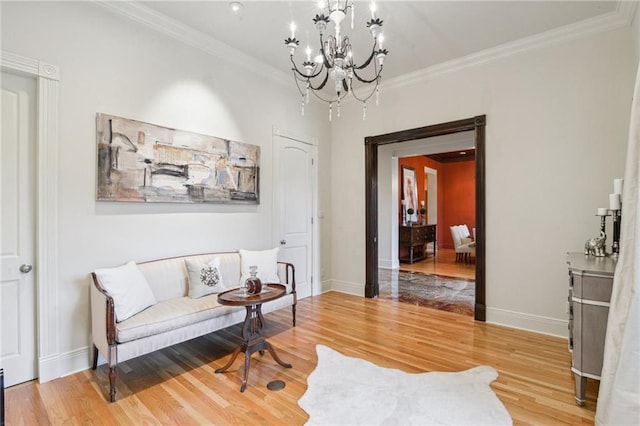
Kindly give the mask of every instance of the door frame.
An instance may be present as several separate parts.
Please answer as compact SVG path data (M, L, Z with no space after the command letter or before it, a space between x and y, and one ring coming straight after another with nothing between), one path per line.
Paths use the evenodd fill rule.
M318 200L318 141L316 137L297 135L293 133L274 126L272 131L274 140L277 137L290 139L308 145L312 147L312 206L311 211L313 223L312 225L311 248L312 252L311 261L311 296L319 295L322 291L322 284L320 280L320 250ZM274 210L272 232L272 241L277 245L280 237L276 235L277 225L277 220L275 209ZM272 180L275 184L275 172L276 168L280 163L279 154L274 142L273 158L274 171ZM274 185L273 197L275 207L275 200L276 190Z
M486 321L486 292L485 269L486 262L485 251L485 140L486 115L481 115L470 118L389 133L376 136L365 137L365 204L366 208L365 219L366 256L365 263L366 272L365 297L372 298L379 296L378 270L378 146L468 131L474 131L475 139L475 170L476 232L477 236L476 247L475 303L474 316L476 320Z
M59 109L59 84L60 72L59 67L45 62L0 50L0 68L4 71L23 75L36 80L37 110L36 125L37 129L36 156L34 160L36 176L35 246L36 252L35 272L36 276L36 355L38 360L37 373L39 382L43 383L59 377L58 322L58 276L57 272L58 258L58 237L57 233L58 221L58 143Z

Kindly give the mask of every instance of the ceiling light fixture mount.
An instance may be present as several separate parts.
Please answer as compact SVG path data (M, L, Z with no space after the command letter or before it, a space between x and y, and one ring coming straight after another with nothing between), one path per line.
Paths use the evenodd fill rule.
M241 2L237 1L231 1L229 4L229 6L230 10L234 13L238 13L243 9L243 5Z
M329 104L329 118L331 122L333 105L337 105L337 116L340 116L341 100L351 93L353 97L363 104L363 119L366 119L366 103L375 93L377 106L379 102L379 88L384 60L389 51L383 48L382 20L376 17L376 4L371 4L371 18L366 24L373 38L373 45L367 59L360 64L356 63L350 39L342 33L342 24L350 12L351 18L351 29L354 29L355 7L354 0L324 0L319 3L321 12L312 19L319 33L320 45L317 56L312 60L312 49L308 44L305 50L306 56L301 68L296 65L294 54L301 41L295 38L296 25L292 22L290 27L291 35L283 41L289 49L290 57L293 66L292 70L297 87L302 97L301 112L304 116L304 106L309 103L310 93ZM326 93L322 92L330 78L334 81L335 93L326 99ZM360 97L354 91L354 81L358 86L371 87L370 92ZM325 37L325 31L332 22L335 32Z

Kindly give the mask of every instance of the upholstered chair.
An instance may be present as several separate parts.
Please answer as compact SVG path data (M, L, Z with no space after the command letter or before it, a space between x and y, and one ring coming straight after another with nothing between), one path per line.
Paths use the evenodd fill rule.
M463 262L468 263L471 259L471 255L475 256L475 244L470 237L467 225L455 225L450 227L451 234L453 239L456 256L456 262Z

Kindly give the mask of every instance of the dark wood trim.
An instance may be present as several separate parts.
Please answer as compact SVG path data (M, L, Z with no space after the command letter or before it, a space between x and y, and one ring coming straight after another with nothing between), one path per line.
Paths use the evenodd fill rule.
M366 273L365 296L369 298L376 298L379 294L378 271L377 265L378 261L378 214L377 210L378 200L378 187L377 180L378 158L378 144L371 138L365 138L365 168L366 192L365 196L366 202L366 218L365 222L366 234Z
M485 200L485 135L486 117L484 115L475 117L475 130L476 162L475 166L476 174L476 277L475 285L476 291L476 299L474 313L475 320L486 321L486 285L485 276L486 250L485 237L486 233L485 212L486 207Z
M485 138L486 115L480 115L475 117L375 136L365 137L365 186L366 218L365 222L366 242L366 255L365 262L366 272L365 297L374 298L379 295L378 270L378 171L378 146L468 131L475 131L476 167L476 288L475 320L486 321L485 244Z

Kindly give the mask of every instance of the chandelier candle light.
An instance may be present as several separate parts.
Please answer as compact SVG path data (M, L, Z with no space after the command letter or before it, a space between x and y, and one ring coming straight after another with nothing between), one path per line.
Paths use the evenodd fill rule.
M341 32L343 22L351 13L351 29L354 28L355 5L354 0L321 0L319 6L321 11L312 19L319 33L320 43L318 53L312 61L312 48L308 44L305 50L306 55L301 68L295 63L294 54L301 41L295 38L296 25L292 22L290 28L290 36L284 42L289 49L294 79L302 97L301 112L304 116L304 105L309 103L310 93L329 104L329 118L331 122L333 105L336 104L338 118L340 115L341 100L351 92L354 98L363 103L363 120L366 119L366 103L375 93L377 106L379 102L379 88L384 60L388 52L383 46L382 20L376 17L376 7L374 2L371 6L371 18L366 24L373 38L373 44L367 59L361 64L356 63L350 39ZM354 80L363 86L372 85L369 93L359 97L354 91ZM334 84L335 94L329 95L322 91L329 80L330 76ZM325 32L331 22L336 32L325 37Z

